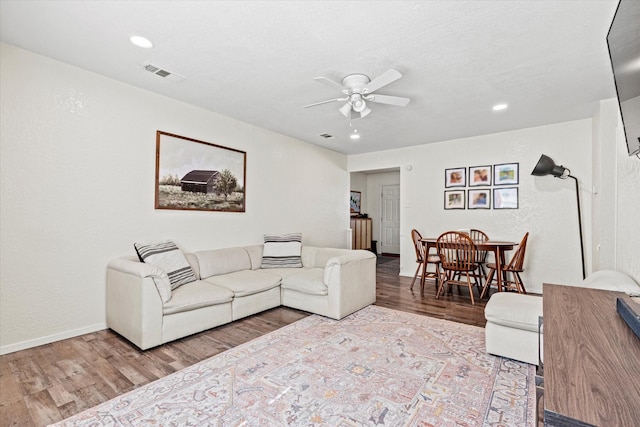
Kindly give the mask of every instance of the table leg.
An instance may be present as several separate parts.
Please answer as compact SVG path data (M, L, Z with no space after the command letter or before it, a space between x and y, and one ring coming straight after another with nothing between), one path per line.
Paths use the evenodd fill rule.
M496 264L497 286L498 292L502 292L502 266L504 262L504 251L502 251L500 247L496 247L494 253Z
M427 259L429 255L430 249L436 245L431 243L425 242L427 243L423 243L424 249L423 263L422 267L421 288L421 292L425 291L424 290L426 273L427 273ZM437 286L438 282L436 279L436 284Z
M423 257L422 269L420 285L421 287L421 293L425 292L424 291L425 283L425 279L427 268L427 259L428 253L425 247L425 253Z

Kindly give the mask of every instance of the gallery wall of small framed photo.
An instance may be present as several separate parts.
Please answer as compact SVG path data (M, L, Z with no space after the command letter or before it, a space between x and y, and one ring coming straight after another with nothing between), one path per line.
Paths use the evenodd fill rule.
M462 167L460 168L455 168L445 169L445 188L458 187L466 187L466 167Z
M461 209L465 209L465 190L449 190L444 192L444 210Z
M492 178L492 167L489 165L485 166L479 166L469 167L469 186L490 186Z
M518 209L519 205L518 194L518 187L510 187L508 188L494 188L493 191L494 192L493 197L493 209Z
M488 189L472 189L468 190L468 209L490 209L491 205L490 201L491 197L491 189L487 188Z
M504 164L498 164L494 165L494 185L515 185L519 184L519 163L506 163Z

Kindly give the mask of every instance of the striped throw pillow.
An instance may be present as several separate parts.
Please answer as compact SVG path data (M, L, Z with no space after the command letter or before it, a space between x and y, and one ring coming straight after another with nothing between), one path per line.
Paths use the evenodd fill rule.
M261 268L302 268L301 251L301 242L302 238L301 233L293 233L282 235L264 235L264 247Z
M143 262L155 266L166 272L170 283L170 290L174 290L184 284L197 280L193 271L185 256L173 241L164 241L152 244L133 244L142 263Z

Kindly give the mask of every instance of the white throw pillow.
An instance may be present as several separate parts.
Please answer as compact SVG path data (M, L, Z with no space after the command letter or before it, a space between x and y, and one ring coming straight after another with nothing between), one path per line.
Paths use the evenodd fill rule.
M301 251L301 242L302 238L301 233L291 233L283 235L265 235L261 268L302 268Z
M170 291L177 289L181 285L195 281L196 277L190 265L181 250L171 241L164 241L152 244L143 244L135 243L134 247L141 261L159 268L167 274L170 286L169 297L165 300L167 294L166 289L158 289L163 299L163 302L167 302L170 297ZM163 286L161 281L156 281L156 285Z

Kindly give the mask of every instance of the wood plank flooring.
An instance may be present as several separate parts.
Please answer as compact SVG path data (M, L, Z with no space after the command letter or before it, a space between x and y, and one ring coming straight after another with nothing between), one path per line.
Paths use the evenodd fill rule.
M0 357L0 426L42 426L58 421L238 345L306 317L308 313L284 307L280 307L142 352L113 331L105 330L5 355ZM414 286L414 291L410 291L411 278L399 277L399 258L379 256L377 272L377 305L400 310L484 327L484 308L487 298L472 307L467 289L455 290L436 301L434 282L427 282L423 296L418 281Z

